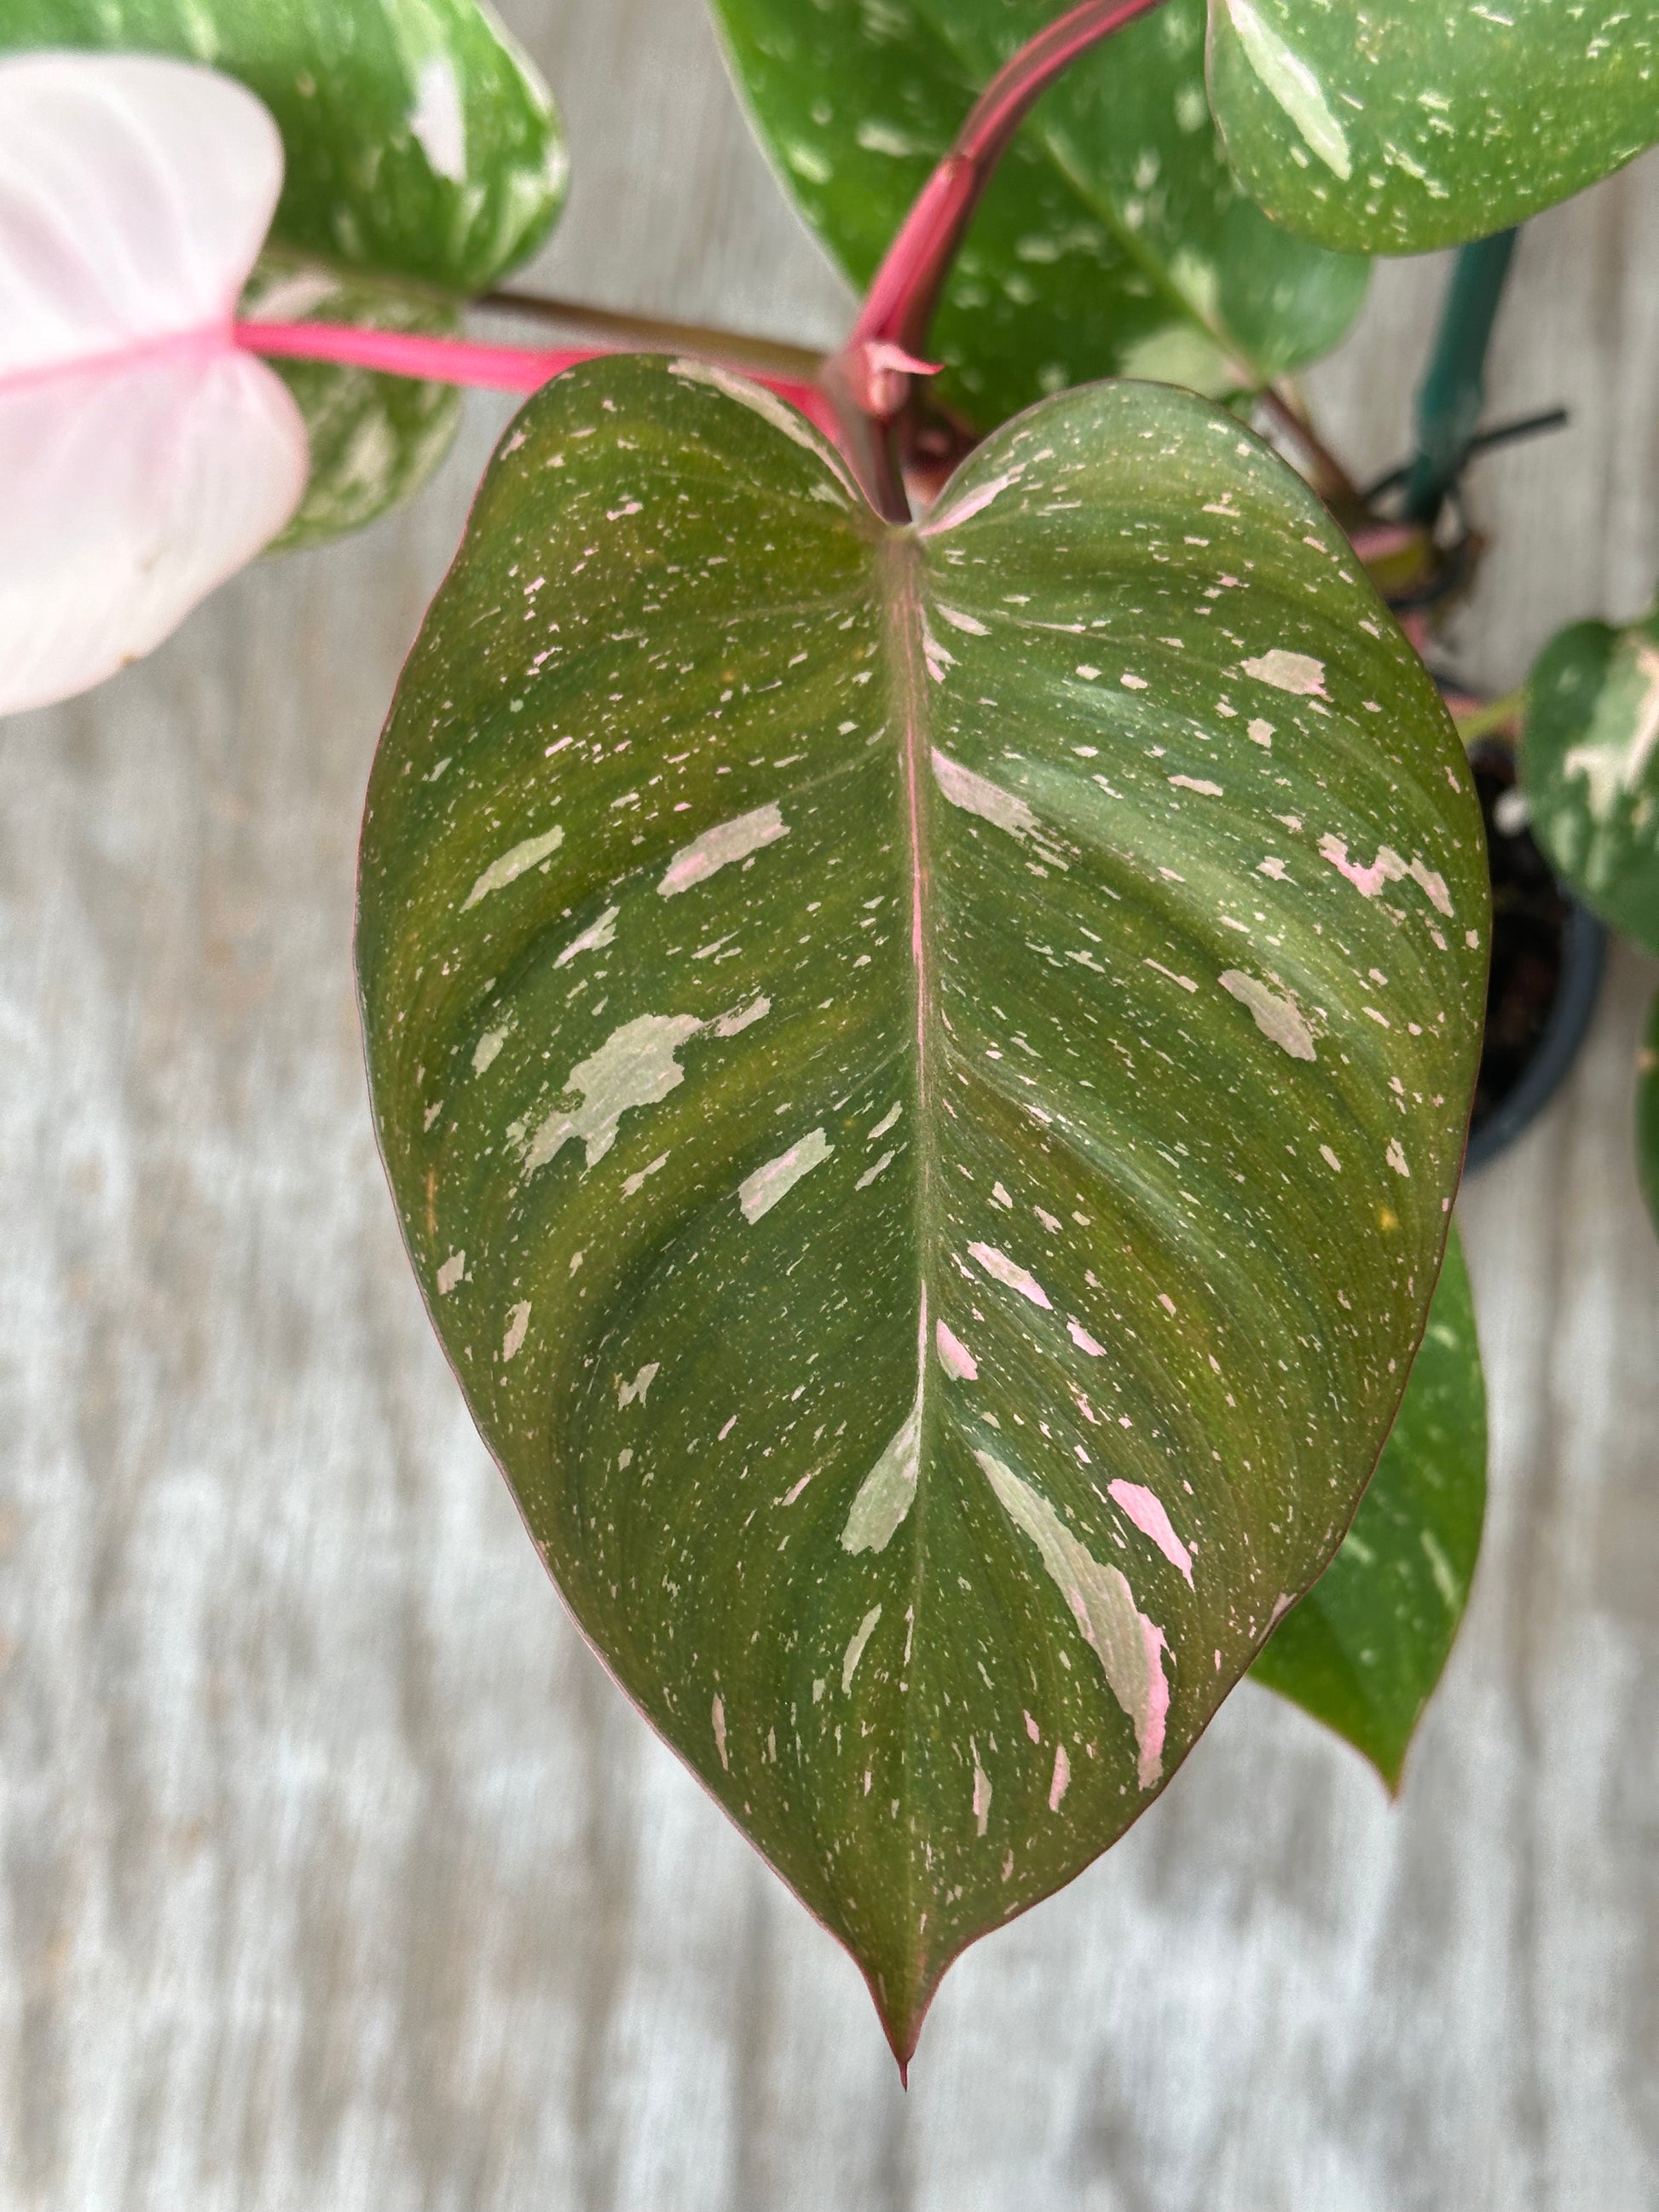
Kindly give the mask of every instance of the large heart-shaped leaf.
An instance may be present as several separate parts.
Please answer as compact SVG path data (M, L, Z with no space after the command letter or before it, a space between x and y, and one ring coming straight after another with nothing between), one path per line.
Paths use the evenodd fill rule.
M1313 497L1224 413L1173 387L1103 384L1036 407L978 449L924 529L878 521L803 419L720 371L628 358L578 368L531 401L500 449L409 664L374 766L362 848L358 963L375 1115L410 1249L450 1358L544 1558L619 1680L863 1967L902 2057L942 1971L965 1944L1072 1877L1142 1811L1346 1528L1403 1391L1446 1236L1480 1031L1486 896L1479 817L1460 746L1431 684Z
M272 550L323 542L368 523L423 485L447 452L460 419L460 393L454 386L297 359L272 364L295 398L306 423L311 462L304 500ZM240 302L240 318L269 322L353 324L439 337L459 335L462 315L453 303L273 251L263 255Z
M1233 185L1212 128L1203 82L1203 0L1169 0L1154 18L1131 27L1074 66L1048 94L1009 150L970 232L940 308L930 346L951 370L940 390L984 429L1046 392L1108 373L1158 377L1217 395L1254 385L1316 357L1342 337L1364 297L1366 264L1315 249L1273 228ZM915 196L996 67L1060 10L1051 0L910 0L902 8L855 0L714 0L760 130L804 210L857 284L866 283Z
M229 317L269 223L281 178L281 148L268 114L244 89L205 70L148 58L49 55L0 63L0 714L49 702L95 683L160 642L198 601L282 530L301 498L307 467L306 431L293 401L272 371L232 344Z
M299 252L462 295L482 292L542 240L562 205L568 165L551 98L524 57L479 0L0 0L0 48L118 48L185 58L240 80L269 106L282 132L288 167L273 233L276 242Z
M1558 634L1540 658L1528 678L1522 766L1534 834L1557 872L1606 921L1659 952L1659 611L1640 623L1620 631L1597 621L1576 624Z
M1295 1702L1347 1740L1374 1764L1392 1791L1398 1789L1407 1748L1461 1626L1480 1547L1486 1497L1486 1433L1485 1389L1467 1267L1454 1231L1400 1413L1352 1525L1332 1563L1309 1593L1280 1622L1253 1667L1254 1678Z
M1208 85L1228 155L1248 191L1279 220L1334 247L1389 254L1417 252L1488 235L1579 191L1659 139L1659 5L1653 0L1502 0L1502 5L1430 6L1423 0L1370 0L1362 10L1316 0L1211 0Z

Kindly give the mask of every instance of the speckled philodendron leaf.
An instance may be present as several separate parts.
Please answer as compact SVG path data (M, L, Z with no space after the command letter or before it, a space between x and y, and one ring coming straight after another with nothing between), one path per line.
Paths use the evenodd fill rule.
M1392 1790L1398 1787L1407 1751L1461 1624L1479 1551L1486 1497L1486 1431L1484 1382L1467 1269L1455 1231L1400 1413L1352 1526L1331 1564L1307 1596L1282 1620L1252 1668L1255 1679L1304 1707L1370 1758Z
M558 121L545 87L479 0L0 0L0 51L51 46L129 49L196 60L242 81L270 108L283 135L287 170L272 238L291 250L465 295L480 292L541 242L562 203L567 166Z
M1473 0L1377 0L1334 8L1328 0L1210 0L1209 88L1228 155L1247 189L1273 214L1311 238L1352 251L1404 254L1485 236L1563 199L1624 164L1659 137L1659 0L1503 0L1501 6Z
M1342 337L1364 297L1366 264L1322 252L1275 228L1237 189L1220 156L1204 94L1204 0L1170 0L1156 16L1127 29L1075 65L1049 93L1006 155L972 228L941 306L929 347L950 368L940 391L984 429L1046 392L1111 372L1164 379L1218 395L1247 386L1316 357ZM856 283L866 283L927 177L996 67L1060 10L1050 0L714 0L763 136L804 211Z
M460 396L455 386L319 363L283 360L271 365L292 392L306 421L311 469L301 507L270 550L281 550L315 544L367 524L425 483L449 447L459 420ZM460 327L460 310L445 301L272 252L263 257L243 296L240 311L246 317L276 321L324 320L434 335L456 334Z
M1523 729L1522 769L1534 833L1557 871L1604 920L1652 951L1659 951L1659 612L1622 631L1595 621L1571 626L1551 641L1530 673Z
M1638 1063L1637 1119L1636 1133L1638 1171L1644 1200L1656 1230L1659 1231L1659 999L1656 1000L1650 1012Z
M455 1370L550 1567L623 1685L864 1969L901 2055L942 1972L965 1944L1070 1879L1142 1812L1345 1530L1395 1413L1438 1267L1480 1036L1487 900L1479 817L1460 747L1431 684L1313 497L1224 412L1168 386L1097 385L1036 407L977 449L925 529L879 522L800 417L721 372L631 357L577 369L534 398L501 447L408 665L374 767L362 842L358 955L374 1112L410 1252Z

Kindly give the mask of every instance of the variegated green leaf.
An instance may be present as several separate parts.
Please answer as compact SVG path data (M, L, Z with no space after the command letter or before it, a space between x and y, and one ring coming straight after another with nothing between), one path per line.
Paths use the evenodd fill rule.
M448 450L459 422L461 395L454 386L319 362L282 361L272 365L292 392L306 421L311 467L304 501L271 550L317 544L370 522L425 483ZM460 311L449 303L272 251L262 257L244 295L240 309L245 317L275 321L322 320L439 336L459 332Z
M774 399L717 371L627 358L573 371L532 400L501 446L409 664L375 763L362 842L358 960L375 1115L410 1253L455 1370L546 1561L619 1680L862 1966L902 2057L942 1972L965 1944L1072 1877L1144 1809L1343 1534L1395 1413L1440 1261L1480 1040L1487 901L1479 818L1461 749L1431 684L1317 502L1224 413L1170 387L1104 384L1040 405L980 447L923 529L878 521L811 429Z
M1279 1625L1252 1668L1255 1679L1296 1703L1348 1741L1375 1765L1391 1790L1398 1789L1407 1751L1461 1625L1479 1552L1486 1498L1486 1432L1485 1389L1467 1268L1455 1231L1400 1412L1352 1527L1328 1570Z
M1052 88L1004 158L947 288L929 344L949 368L939 391L984 429L1045 392L1109 372L1158 378L1218 395L1250 386L1318 356L1344 335L1364 297L1367 264L1319 250L1277 229L1240 193L1220 156L1203 85L1204 0L1169 0L1153 18L1128 28L1079 63ZM741 83L788 186L855 284L866 283L927 177L995 69L1061 9L1050 0L714 0Z
M1659 612L1622 631L1596 622L1576 624L1559 634L1539 659L1528 681L1522 745L1522 771L1534 835L1557 871L1607 922L1659 952Z
M1245 186L1268 212L1311 239L1351 251L1402 254L1484 237L1565 198L1624 164L1659 137L1659 4L1651 0L1502 0L1502 5L1429 5L1426 0L1367 0L1364 7L1332 6L1329 0L1210 0L1209 91L1228 155Z
M241 80L267 104L283 132L288 171L272 234L277 243L305 255L465 295L481 292L541 242L562 204L567 167L562 134L549 93L491 12L474 0L0 0L0 51L57 46L124 49L193 59Z

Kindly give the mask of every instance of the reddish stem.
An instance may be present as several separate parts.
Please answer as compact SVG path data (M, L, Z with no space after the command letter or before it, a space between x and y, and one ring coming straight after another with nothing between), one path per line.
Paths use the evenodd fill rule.
M262 356L321 362L459 386L518 392L532 392L575 364L628 349L620 344L550 349L483 344L459 339L319 322L283 323L252 321L234 325L236 343ZM833 438L836 433L834 414L817 386L744 367L731 372L762 384L790 402Z
M262 356L335 363L407 377L478 388L527 392L536 389L567 368L605 349L592 348L549 349L501 346L356 325L306 322L292 323L238 322L234 331L237 343Z
M1085 52L1132 21L1164 3L1162 0L1084 0L1016 52L987 86L896 237L871 286L848 344L850 348L872 341L886 341L912 353L922 352L936 300L972 215L1015 131L1047 88Z
M1013 134L1042 94L1081 55L1117 30L1162 4L1164 0L1084 0L1027 43L994 77L969 114L952 148L926 185L878 270L847 346L824 369L825 385L836 400L868 492L889 520L908 520L908 508L892 455L888 422L902 404L885 404L893 382L871 374L872 347L894 346L912 356L922 353L938 298L977 204Z

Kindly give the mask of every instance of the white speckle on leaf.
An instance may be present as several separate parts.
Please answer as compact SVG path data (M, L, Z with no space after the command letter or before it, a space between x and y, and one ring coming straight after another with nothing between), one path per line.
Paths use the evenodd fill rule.
M501 1355L503 1364L510 1362L522 1346L528 1328L532 1309L530 1301L522 1301L513 1306L509 1312L507 1327L504 1337Z
M1659 650L1645 641L1626 641L1620 647L1596 702L1586 738L1566 750L1560 767L1564 778L1583 778L1587 784L1586 805L1598 823L1608 820L1620 798L1637 791L1659 742Z
M993 1795L993 1787L981 1764L976 1744L969 1742L974 1762L974 1775L972 1804L977 1834L982 1837L986 1834Z
M1316 1057L1313 1036L1302 1014L1291 1000L1243 971L1227 970L1218 978L1220 987L1249 1009L1260 1031L1295 1059L1313 1062Z
M502 1048L512 1025L510 1020L496 1029L485 1032L479 1039L474 1051L471 1064L474 1074L483 1074L491 1066Z
M991 635L988 626L975 617L939 603L936 611L945 623L960 632L975 636L982 637Z
M1460 1614L1466 1594L1443 1549L1431 1531L1425 1528L1419 1532L1419 1542L1428 1560L1432 1576L1443 1604L1455 1621Z
M931 757L936 784L948 802L1022 839L1039 828L1036 818L1025 801L1004 791L1000 787L958 763L935 747Z
M409 117L409 128L421 145L431 171L453 182L465 183L466 176L465 118L459 88L452 64L443 56L433 56L422 64L418 77L416 104Z
M1321 1156L1334 1172L1341 1172L1341 1163L1340 1158L1329 1146L1322 1143L1319 1148Z
M1057 1742L1048 1797L1048 1808L1051 1813L1057 1812L1069 1786L1070 1774L1069 1759L1064 1742Z
M1191 1554L1175 1532L1164 1504L1149 1487L1118 1479L1108 1483L1109 1494L1138 1529L1150 1539L1163 1554L1181 1572L1190 1587L1194 1583Z
M1133 1724L1138 1747L1138 1780L1144 1790L1161 1778L1170 1692L1162 1660L1165 1646L1163 1630L1139 1611L1128 1582L1116 1567L1097 1562L1064 1523L1047 1499L989 1452L977 1450L975 1455L1011 1521L1036 1544L1044 1568L1064 1598L1085 1642L1095 1651L1111 1692Z
M717 1692L713 1698L712 1710L712 1723L718 1753L723 1770L729 1771L725 1711L722 1698Z
M567 1140L574 1137L586 1141L587 1166L595 1165L612 1147L623 1113L660 1101L684 1080L675 1055L681 1046L703 1025L694 1017L646 1015L619 1027L597 1052L573 1067L562 1088L581 1093L581 1104L573 1112L555 1108L542 1121L526 1150L524 1171L526 1177L555 1158Z
M1191 978L1171 970L1158 962L1149 957L1142 963L1189 993L1195 994L1198 988L1197 983Z
M1438 912L1450 919L1454 908L1443 878L1417 857L1408 864L1387 844L1379 846L1375 860L1368 867L1349 859L1346 840L1328 833L1321 838L1317 849L1321 856L1336 868L1366 898L1376 896L1385 883L1410 879L1416 882Z
M821 1126L749 1176L739 1187L738 1200L745 1219L752 1224L773 1208L808 1172L834 1152Z
M1411 1171L1402 1148L1397 1139L1391 1139L1385 1152L1385 1158L1391 1170L1400 1176L1408 1178Z
M893 159L913 159L920 155L931 155L935 150L934 146L897 125L876 118L860 122L855 133L856 143L862 149Z
M987 1274L1018 1292L1040 1309L1052 1310L1051 1303L1044 1289L1030 1273L998 1249L982 1243L971 1243L968 1249Z
M1023 468L1017 468L975 488L952 507L935 515L921 527L919 534L931 537L958 526L988 507L1004 491L1019 482L1024 472Z
M896 1155L893 1151L888 1151L880 1155L877 1161L857 1178L855 1188L861 1190L872 1184L892 1163Z
M1352 159L1345 131L1313 70L1278 32L1263 21L1250 0L1226 0L1227 10L1252 69L1313 153L1342 181L1352 175Z
M973 1381L978 1379L978 1365L973 1355L955 1334L945 1322L941 1319L936 1323L935 1336L936 1348L940 1364L950 1376L957 1380Z
M1324 684L1325 669L1322 661L1304 653L1275 647L1259 658L1247 659L1241 664L1246 674L1279 690L1294 696L1325 698Z
M854 1675L870 1638L881 1617L882 1607L878 1603L866 1613L848 1644L843 1661L842 1681L843 1695L849 1693Z
M1182 773L1169 776L1168 781L1174 787L1187 789L1201 795L1218 797L1224 795L1223 787L1212 781L1193 778Z
M899 1120L902 1111L902 1103L895 1103L885 1115L867 1133L866 1141L875 1141L886 1133Z
M1250 740L1264 749L1271 750L1274 726L1261 718L1251 720L1248 725L1247 733Z
M778 803L773 802L708 830L674 855L656 889L664 898L674 896L705 881L730 863L743 860L788 834Z
M464 913L492 893L508 885L547 859L562 843L564 832L557 824L550 830L515 845L483 871L476 880L461 908Z
M923 1394L920 1383L913 1408L860 1487L840 1540L848 1553L882 1552L908 1511L916 1491Z
M738 1034L769 1014L771 1010L771 1000L763 995L757 998L747 1006L719 1018L714 1025L716 1036L728 1038Z
M452 1254L438 1269L436 1278L436 1287L439 1296L447 1296L464 1277L465 1267L465 1254L462 1251Z
M1067 1321L1068 1333L1073 1343L1090 1357L1097 1358L1105 1357L1105 1349L1079 1322L1073 1318Z
M670 1155L665 1152L649 1163L645 1168L625 1178L623 1186L624 1197L631 1197L636 1194L648 1178L659 1172L666 1164Z
M555 958L555 969L562 968L582 952L607 947L614 941L616 923L619 915L619 908L614 906L605 909L594 923L568 944Z
M645 1403L649 1388L659 1371L659 1363L653 1362L643 1365L631 1384L617 1378L617 1388L619 1410L624 1409L633 1403Z

